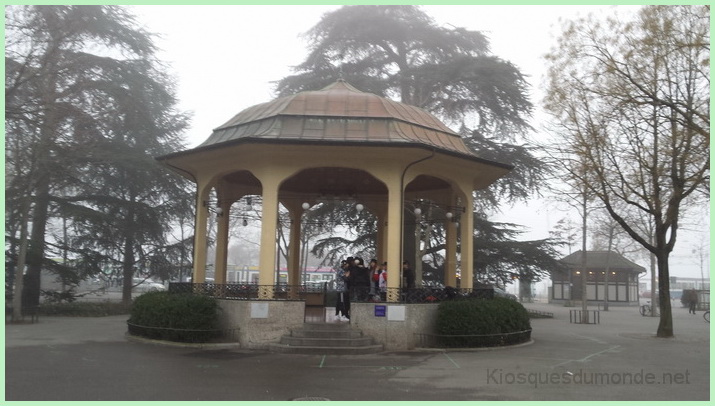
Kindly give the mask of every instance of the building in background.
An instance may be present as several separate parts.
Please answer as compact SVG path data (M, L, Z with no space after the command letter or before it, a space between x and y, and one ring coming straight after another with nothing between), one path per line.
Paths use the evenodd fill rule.
M616 252L600 251L587 251L586 258L586 267L582 270L582 251L579 250L567 256L561 260L567 267L567 271L552 271L551 276L552 283L549 294L550 302L569 304L573 301L581 301L583 297L582 292L582 277L587 276L587 300L595 302L605 302L607 297L608 303L626 305L639 305L639 275L646 272L645 268L627 259Z

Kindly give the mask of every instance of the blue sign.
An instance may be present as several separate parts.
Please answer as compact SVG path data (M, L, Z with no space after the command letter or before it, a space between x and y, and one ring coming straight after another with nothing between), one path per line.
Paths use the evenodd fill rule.
M386 315L386 305L375 305L374 309L375 315L375 317L385 317Z

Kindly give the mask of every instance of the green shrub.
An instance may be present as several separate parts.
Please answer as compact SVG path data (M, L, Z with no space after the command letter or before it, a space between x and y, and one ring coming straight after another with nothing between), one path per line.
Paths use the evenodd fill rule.
M76 293L73 288L65 291L45 290L41 290L41 295L43 296L45 303L71 303L75 301L77 297Z
M440 345L446 347L481 347L507 345L528 341L530 337L530 325L528 312L520 303L506 298L497 297L490 299L473 299L441 302L439 306L437 320L437 333Z
M39 314L45 316L59 316L82 317L98 317L118 315L125 315L130 313L130 308L118 302L79 302L76 301L68 303L43 303L39 308Z
M162 292L150 292L137 297L134 301L130 317L128 321L130 334L143 336L148 338L172 341L187 342L206 342L216 338L220 335L218 319L218 305L215 299L211 297L191 294L178 294L161 291Z

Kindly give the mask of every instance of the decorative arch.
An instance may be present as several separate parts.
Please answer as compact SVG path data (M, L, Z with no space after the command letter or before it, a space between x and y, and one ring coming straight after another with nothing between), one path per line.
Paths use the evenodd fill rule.
M441 222L445 229L445 252L444 277L442 281L445 285L454 287L458 285L459 258L462 251L472 250L472 239L461 239L462 244L458 244L458 234L459 226L465 219L465 213L471 213L471 208L464 206L461 189L459 182L449 178L424 173L414 177L405 187L406 205L406 212L411 214L415 228L411 235L406 233L406 239L415 244L409 251L415 253L414 258L411 262L416 274L417 283L422 280L421 257L417 256L420 240L418 235L423 225L428 233L435 222ZM416 213L412 210L419 210L420 214ZM465 283L461 283L460 287L465 287Z

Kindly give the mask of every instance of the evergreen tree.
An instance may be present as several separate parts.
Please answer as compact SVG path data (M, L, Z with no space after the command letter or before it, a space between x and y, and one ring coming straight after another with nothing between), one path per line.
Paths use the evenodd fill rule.
M488 39L480 32L457 28L441 28L417 6L356 6L346 6L326 14L307 34L311 49L305 61L295 67L296 74L281 79L276 86L280 97L301 91L321 89L341 77L358 89L419 107L435 115L458 130L479 157L518 164L512 172L479 196L485 205L528 198L536 190L536 186L543 176L543 168L528 146L516 142L529 128L528 121L533 107L528 98L528 82L516 66L490 53Z
M23 300L26 305L38 305L40 292L40 274L45 256L47 227L53 216L61 212L75 219L72 226L80 235L74 248L88 259L112 254L92 249L108 240L122 243L126 280L129 264L136 262L136 253L128 247L138 243L160 243L168 194L180 186L175 179L168 181L150 156L179 149L179 134L186 124L186 117L173 109L175 102L170 80L160 70L150 35L136 26L133 16L119 6L8 6L6 12L6 138L14 148L6 150L6 160L12 164L6 195L9 207L24 207L31 224ZM13 224L22 223L23 213L11 212Z
M482 158L515 164L516 169L486 190L479 192L474 204L484 208L527 198L537 191L537 186L543 179L544 168L529 146L520 143L520 139L530 128L527 121L532 111L532 105L528 98L528 82L516 66L490 53L488 39L481 32L458 28L441 28L417 6L344 6L327 14L307 34L311 50L305 61L295 67L296 73L277 82L279 96L323 88L341 77L360 90L391 98L425 109L459 130L466 143ZM355 240L322 240L313 251L333 257L348 245L355 252L374 246L374 234L361 233ZM405 233L405 257L413 257L415 233ZM429 256L443 248L443 240L430 244ZM443 225L437 224L430 230L439 238L444 235ZM414 220L411 212L405 211L407 222ZM363 213L363 222L369 220L369 213Z

